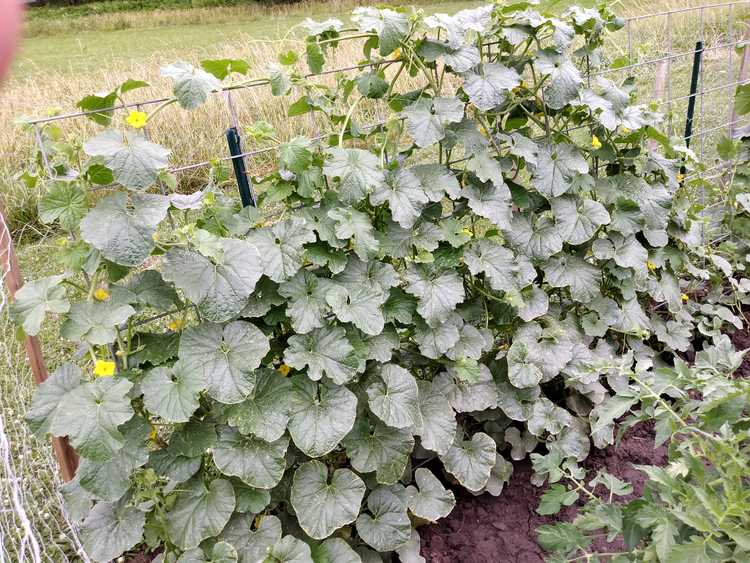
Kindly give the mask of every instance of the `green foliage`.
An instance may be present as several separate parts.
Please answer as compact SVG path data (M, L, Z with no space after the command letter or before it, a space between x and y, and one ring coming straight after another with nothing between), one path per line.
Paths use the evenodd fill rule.
M55 178L39 178L45 190L43 216L71 234L59 255L66 274L30 283L12 310L20 325L34 333L47 313L64 315L62 337L80 343L90 354L58 369L37 393L28 419L36 432L68 436L84 460L67 496L82 511L85 543L94 559L107 560L138 544L162 549L161 561L269 561L378 560L372 549L414 560L420 542L414 524L447 516L455 497L425 465L428 461L470 492L499 495L513 468L504 456L520 459L541 443L554 455L543 464L550 476L586 458L591 445L611 445L615 420L640 400L624 374L662 364L697 331L712 336L737 317L721 294L707 310L680 295L694 284L730 277L738 259L708 253L699 238L701 208L692 186L677 181L679 165L692 166L689 152L666 144L664 155L646 146L660 117L630 98L630 85L600 81L584 86L583 71L598 66L602 34L621 25L608 9L572 9L553 19L521 2L509 7L486 6L447 16L368 7L355 10L353 32L339 20L307 21L304 53L283 53L264 78L245 80L242 60L204 61L199 69L180 62L162 69L174 86L174 95L148 114L132 112L127 132L94 118L108 128L77 146L53 142L54 127L43 129ZM195 195L170 194L169 152L139 131L171 103L193 110L216 92L239 84L263 86L276 96L291 96L290 116L317 111L337 133L319 139L295 138L278 144L278 167L261 180L260 209L242 208L211 184ZM326 86L305 74L324 68L327 52L347 40L363 40L364 69ZM358 112L369 104L381 104L390 118L382 125L363 128ZM248 129L255 140L276 140L272 126L261 122ZM544 503L548 511L572 501L569 492L557 489ZM402 92L401 76L421 77L422 88ZM110 193L94 198L91 187Z

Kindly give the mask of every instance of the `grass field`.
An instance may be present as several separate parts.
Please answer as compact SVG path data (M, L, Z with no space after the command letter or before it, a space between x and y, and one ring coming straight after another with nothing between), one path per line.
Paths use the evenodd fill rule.
M345 0L326 3L307 3L274 8L223 6L206 8L97 13L91 8L67 11L58 19L48 10L32 13L27 25L29 34L10 78L0 89L0 196L7 201L16 234L33 232L18 250L22 271L31 278L54 273L55 240L35 222L36 191L25 188L14 177L31 154L33 138L12 124L17 115L45 115L50 107L71 112L82 95L108 89L128 77L149 80L153 86L135 94L138 99L160 96L168 91L168 84L158 76L159 66L178 60L196 62L204 58L246 58L251 64L253 74L259 75L281 46L277 40L305 17L347 16L355 3ZM36 536L43 545L44 561L75 560L76 539L59 510L59 497L53 492L54 472L49 449L30 436L21 419L33 391L23 352L4 311L0 315L0 434L7 433L11 443L7 453L0 442L0 462L6 453L10 461L0 467L0 542L10 562L20 559L14 547L19 541L23 523L9 510L13 475L24 483L21 500ZM226 108L218 95L202 108L192 113L169 109L148 133L174 150L173 163L177 165L209 158L226 152L222 131L230 124ZM735 29L728 27L729 8L706 11L702 20L704 38L709 49L705 54L704 87L709 88L728 83L738 74L740 56L720 47L744 31L739 25L748 11L735 8ZM612 37L607 49L610 59L627 53L628 44L632 45L631 62L643 62L662 56L668 50L665 17L632 23L629 35L625 29ZM261 118L278 125L281 138L310 132L313 125L307 118L297 121L286 118L285 107L262 89L245 90L235 96L240 122L247 125ZM700 101L698 129L711 129L727 121L732 87L718 88ZM673 17L672 52L690 52L701 31L695 12ZM645 14L701 3L687 0L624 0L618 8L623 15ZM666 94L676 97L687 95L691 55L673 59ZM51 324L42 335L45 356L51 368L57 366L70 351L62 348L55 336L57 327ZM655 71L650 64L636 70L638 91L644 101L651 101ZM661 109L671 111L673 131L679 132L683 126L686 103L684 99ZM74 120L63 125L64 135L79 136L95 130L86 120ZM359 60L358 48L352 44L337 50L335 64L348 65ZM692 146L710 158L711 147L725 130L717 128L702 141L697 137ZM423 3L424 10L452 12L478 2ZM562 10L570 1L543 2L546 9ZM261 170L269 161L255 160L248 165ZM182 182L200 181L200 176L184 175ZM626 76L621 72L607 77L618 81Z

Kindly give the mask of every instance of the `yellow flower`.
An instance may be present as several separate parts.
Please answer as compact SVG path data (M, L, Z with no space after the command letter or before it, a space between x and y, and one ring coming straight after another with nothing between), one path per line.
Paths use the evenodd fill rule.
M631 130L629 128L625 127L622 128L622 133L625 135L627 135L631 133Z
M103 287L99 287L94 291L93 295L95 299L99 301L103 301L107 300L110 296L110 293L104 288Z
M177 331L181 330L184 326L185 322L183 319L175 319L168 324L168 328L173 331Z
M401 50L402 49L398 48L393 51L394 60L397 60L401 58Z
M154 427L152 427L152 429L150 433L149 438L152 442L156 442L157 440L157 429Z
M100 377L110 377L114 375L116 366L115 363L116 362L104 360L96 360L93 372L95 376Z
M602 148L602 144L601 142L596 135L593 135L591 141L591 145L594 150L598 150Z
M685 302L689 301L689 297L687 294L683 293L681 293L681 297L680 295L682 301Z
M474 236L473 235L473 231L472 230L468 228L464 228L462 231L462 233L467 235L470 237Z
M646 263L646 265L649 271L654 271L657 267L655 263L649 260Z
M682 183L683 182L685 178L684 174L680 173L679 172L676 176L678 183Z
M130 112L126 119L127 124L136 129L140 129L146 126L148 118L148 116L145 112L137 111L130 111Z
M282 376L286 377L290 372L291 368L287 364L283 363L277 368L277 370Z

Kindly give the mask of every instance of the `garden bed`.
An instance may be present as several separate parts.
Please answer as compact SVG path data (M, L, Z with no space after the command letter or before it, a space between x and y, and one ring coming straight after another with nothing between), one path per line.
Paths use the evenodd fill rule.
M514 464L513 476L500 496L494 497L486 494L476 497L459 492L456 507L452 513L438 524L420 528L422 544L421 555L430 563L446 563L460 561L464 563L507 562L535 563L544 561L544 552L537 542L536 531L540 526L562 520L571 521L578 511L577 505L565 508L556 516L541 516L535 512L545 487L535 487L530 481L532 471L530 462L525 460ZM653 424L643 423L627 431L619 445L593 451L583 465L593 474L601 469L631 483L635 489L631 495L623 497L623 502L641 496L646 480L646 475L634 468L633 464L650 464L661 465L666 462L667 449L664 445L655 449ZM609 544L601 540L594 543L596 549L612 548L616 551L624 547L619 543Z

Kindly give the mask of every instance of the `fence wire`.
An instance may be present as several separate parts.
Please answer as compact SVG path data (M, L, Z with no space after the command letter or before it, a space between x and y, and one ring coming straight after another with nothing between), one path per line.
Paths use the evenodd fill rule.
M704 41L703 60L696 97L697 101L696 130L689 138L700 158L707 158L709 142L718 134L732 134L737 128L749 124L730 110L734 88L748 82L747 74L750 61L747 51L740 57L734 51L747 42L750 36L735 20L738 10L750 7L750 0L741 0L727 3L681 8L627 18L624 29L609 37L606 49L614 60L618 54L627 62L620 66L590 73L586 78L605 76L609 78L634 76L640 88L639 98L647 98L666 113L666 121L669 134L679 134L684 121L684 107L691 98L683 75L689 74L689 68L679 66L692 62L695 41ZM9 319L6 294L0 291L0 360L7 370L16 373L15 381L0 380L0 563L89 561L80 543L76 525L69 518L58 490L61 483L50 444L34 438L22 419L33 393L32 377L21 342L14 337L14 328ZM53 174L40 130L45 124L83 118L102 111L74 112L31 120L43 165L49 174ZM229 161L235 158L252 158L278 150L278 145L245 151L237 156L220 155L217 159L181 163L171 168L173 174L208 167L216 160ZM257 81L230 89L224 96L232 124L239 129L242 125L236 108L241 107L237 97L243 90L266 87L266 83ZM726 31L715 37L707 36L707 18L726 10ZM662 24L665 30L659 37L659 45L645 43L639 32L639 26L651 27ZM165 102L170 98L156 98L113 106L112 111L151 106ZM367 63L305 75L309 78L359 70L383 63ZM705 179L720 177L726 169L722 163L694 174ZM3 276L10 270L10 257L7 252L0 255ZM0 213L0 242L10 234ZM384 121L378 120L363 128L382 126ZM314 131L317 139L327 136ZM717 103L712 96L723 94ZM717 61L724 69L713 68Z

